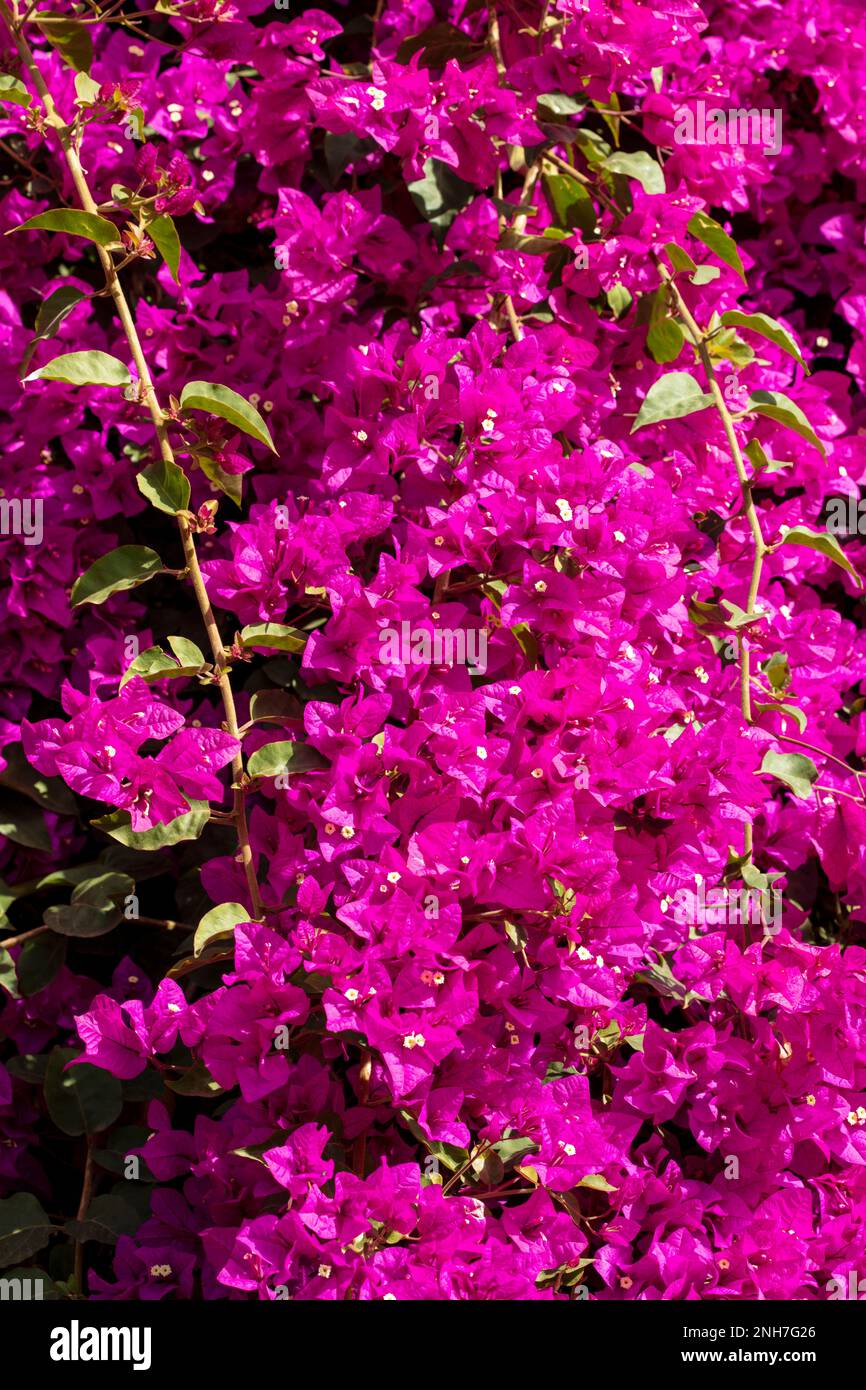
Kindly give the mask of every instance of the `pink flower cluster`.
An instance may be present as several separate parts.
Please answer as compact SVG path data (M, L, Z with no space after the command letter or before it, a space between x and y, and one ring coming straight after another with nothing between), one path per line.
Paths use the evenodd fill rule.
M94 1246L86 1293L99 1299L824 1299L866 1268L866 684L861 535L829 536L824 505L866 485L866 272L863 151L866 44L859 0L532 0L525 4L389 0L349 24L342 4L292 15L262 0L178 0L157 19L93 25L92 95L63 50L34 29L37 67L64 115L80 110L81 161L97 208L177 220L177 273L157 228L114 252L190 498L186 504L240 722L228 728L210 655L183 656L206 636L173 522L135 479L159 457L142 387L19 378L83 348L133 362L90 241L58 229L0 237L0 520L0 753L0 897L13 943L0 957L0 1197L52 1190L59 1110L49 1094L55 1048L115 1079L112 1120L62 1142L100 1148L98 1191L130 1206L113 1251ZM34 94L31 104L0 104L0 217L4 231L78 197L35 88L5 33L0 67ZM781 111L782 145L679 143L677 112L701 99L715 108ZM152 546L163 568L142 587L119 584L105 602L77 602L72 585L109 551ZM276 451L229 413L192 423L181 393L188 382L220 383L246 400ZM782 903L778 920L739 920L724 894L742 886ZM35 322L39 305L60 289L79 292L55 326ZM24 497L43 519L41 544L8 521ZM264 911L258 912L236 823L240 797ZM718 889L703 916L673 909Z

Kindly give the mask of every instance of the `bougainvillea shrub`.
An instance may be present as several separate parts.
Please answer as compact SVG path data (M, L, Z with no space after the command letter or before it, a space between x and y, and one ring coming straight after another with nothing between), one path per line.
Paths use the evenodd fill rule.
M866 480L863 117L866 54L860 0L453 0L362 0L307 10L254 0L0 0L0 556L0 873L0 1267L56 1299L816 1300L841 1297L866 1274L866 859L862 485Z

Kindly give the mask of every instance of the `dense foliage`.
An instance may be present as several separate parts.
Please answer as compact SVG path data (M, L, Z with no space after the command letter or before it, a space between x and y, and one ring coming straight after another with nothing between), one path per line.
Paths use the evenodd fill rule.
M153 1299L827 1299L866 1273L866 842L860 486L866 480L863 23L860 0L383 0L295 12L258 0L0 1L0 259L0 585L0 889L0 1263L8 1274L42 1270L53 1296Z

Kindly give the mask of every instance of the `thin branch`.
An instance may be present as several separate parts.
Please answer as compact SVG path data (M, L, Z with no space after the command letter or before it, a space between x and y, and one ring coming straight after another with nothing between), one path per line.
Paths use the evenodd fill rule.
M166 418L159 403L135 324L111 255L98 244L96 250L106 278L106 284L123 327L141 384L141 394L152 420L163 461L174 467L175 461L168 435ZM229 673L229 660L218 629L199 564L192 530L188 519L182 515L177 518L186 564L213 654L225 716L225 725L229 734L240 742L236 711ZM47 122L56 132L82 208L89 213L97 214L97 206L90 191L69 127L61 117L25 38L17 29L5 0L0 0L0 11L45 109ZM240 852L254 917L260 921L263 915L246 818L244 791L246 776L240 748L233 761L234 808Z

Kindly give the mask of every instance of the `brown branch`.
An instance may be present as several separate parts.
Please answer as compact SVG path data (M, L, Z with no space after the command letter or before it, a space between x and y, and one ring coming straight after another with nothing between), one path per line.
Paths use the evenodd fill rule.
M119 280L112 256L98 244L96 249L106 280L106 285L120 319L141 384L141 395L152 419L162 460L175 467L173 451L169 440L166 419L158 400L133 317ZM6 0L0 0L0 12L45 109L47 122L56 132L82 208L89 213L98 214L97 206L91 194L69 127L62 118L40 72L28 43L9 11ZM230 681L228 657L217 626L199 564L189 520L181 514L177 519L186 563L213 654L224 710L226 731L240 742L236 710ZM249 837L244 799L245 773L241 749L232 762L235 818L242 862L255 919L262 920L262 908Z

